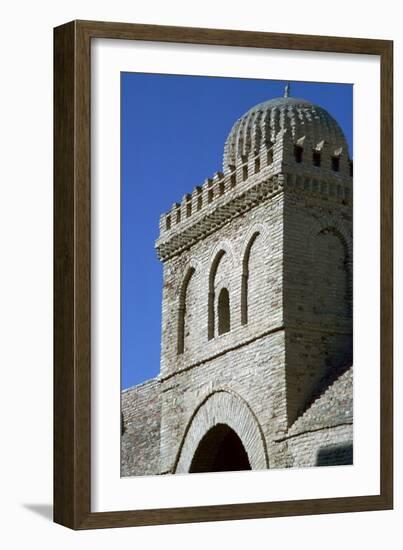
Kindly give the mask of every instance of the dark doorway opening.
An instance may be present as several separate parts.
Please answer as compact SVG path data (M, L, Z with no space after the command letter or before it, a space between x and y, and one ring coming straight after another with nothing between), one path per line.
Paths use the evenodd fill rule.
M247 454L240 438L230 427L224 424L219 424L208 431L199 444L194 456L189 470L191 473L202 472L214 472L231 471L250 470L251 468Z

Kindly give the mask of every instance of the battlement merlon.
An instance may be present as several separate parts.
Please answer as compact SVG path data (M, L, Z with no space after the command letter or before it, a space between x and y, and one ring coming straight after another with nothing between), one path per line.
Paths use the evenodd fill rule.
M268 199L283 190L286 183L288 188L302 190L337 200L351 201L352 189L351 161L344 151L331 151L329 145L323 141L317 144L310 143L303 138L299 140L305 151L311 152L300 163L295 160L294 145L286 138L284 130L270 149L264 146L258 154L240 158L235 166L230 166L226 173L216 172L212 178L207 178L202 185L195 187L192 193L185 194L180 203L175 203L169 211L160 216L160 235L155 245L159 258L163 261L179 253L237 216L248 210L260 202ZM320 167L312 164L312 151L321 151L322 159ZM337 172L331 162L336 153L339 159Z

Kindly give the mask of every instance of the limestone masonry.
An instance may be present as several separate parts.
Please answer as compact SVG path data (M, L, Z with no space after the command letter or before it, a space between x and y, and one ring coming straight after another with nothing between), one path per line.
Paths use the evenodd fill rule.
M288 86L284 96L254 106L234 124L225 144L223 168L162 215L156 249L164 268L162 315L161 374L156 378L122 392L122 476L352 464L353 457L352 340L352 169L347 143L339 125L324 109L305 100L289 97Z

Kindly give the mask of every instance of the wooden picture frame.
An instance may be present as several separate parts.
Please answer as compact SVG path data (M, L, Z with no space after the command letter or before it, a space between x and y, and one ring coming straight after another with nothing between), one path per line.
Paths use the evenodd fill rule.
M54 521L73 529L103 528L315 514L391 509L393 505L393 400L392 343L393 333L392 246L393 112L393 42L381 40L300 35L85 21L74 21L56 28L54 32L54 355ZM91 42L95 38L105 38L274 49L363 54L380 56L381 72L381 281L381 396L380 495L272 502L104 512L91 512L91 396L90 392L91 324L91 249L90 222L91 218L90 123Z

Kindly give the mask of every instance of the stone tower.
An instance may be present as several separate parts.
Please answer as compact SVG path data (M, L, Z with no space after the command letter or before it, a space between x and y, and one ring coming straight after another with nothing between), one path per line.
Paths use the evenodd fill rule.
M288 86L284 96L257 105L236 121L225 143L222 169L161 216L159 237L156 247L164 269L161 372L153 394L158 399L158 473L165 473L255 469L327 463L339 464L352 462L352 169L345 138L338 124L324 109L305 100L289 97Z

